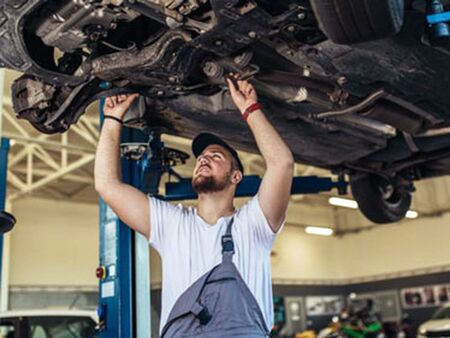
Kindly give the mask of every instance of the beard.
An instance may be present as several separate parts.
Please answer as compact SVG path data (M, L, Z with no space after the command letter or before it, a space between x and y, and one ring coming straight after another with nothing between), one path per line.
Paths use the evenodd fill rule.
M221 191L228 187L231 183L230 181L231 173L227 173L226 175L219 179L212 176L198 176L192 180L192 187L194 191L198 194L212 193Z

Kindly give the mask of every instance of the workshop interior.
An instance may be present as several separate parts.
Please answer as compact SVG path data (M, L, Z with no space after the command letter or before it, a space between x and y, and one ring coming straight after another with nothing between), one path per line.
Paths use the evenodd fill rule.
M104 118L105 98L115 95L139 93L124 118L120 146L121 179L144 193L172 203L196 207L197 196L191 182L196 159L191 150L192 139L201 132L214 132L239 152L246 174L236 190L235 207L240 208L258 192L266 166L253 136L230 97L226 79L248 80L255 88L262 109L291 151L296 163L285 224L270 253L272 276L274 315L270 338L450 338L450 44L450 0L1 0L0 11L0 338L72 338L159 337L162 277L160 257L143 236L131 230L100 197L94 187L94 160Z

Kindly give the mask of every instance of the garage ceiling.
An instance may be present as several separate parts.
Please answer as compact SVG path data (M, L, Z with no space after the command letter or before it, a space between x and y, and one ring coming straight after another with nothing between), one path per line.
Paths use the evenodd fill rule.
M12 140L9 157L7 195L10 202L29 196L41 197L53 199L87 203L98 203L98 196L94 189L93 172L94 155L99 133L98 113L99 109L97 102L92 104L76 125L72 126L66 134L48 135L39 133L27 122L16 118L12 108L10 89L12 82L20 73L4 70L3 120L2 135ZM288 224L303 226L311 225L332 227L339 232L343 233L369 229L374 225L364 218L359 211L329 205L328 199L337 194L333 192L314 195L302 195L292 196L288 212ZM420 217L434 217L450 210L450 177L445 177L417 182L417 191L414 196L412 209L419 212ZM264 171L264 162L259 155L240 152L247 173L261 175ZM190 153L190 140L166 135L162 135L166 145ZM297 164L295 171L296 175L307 175L330 176L329 172L319 168ZM195 162L191 158L187 164L176 168L178 173L186 177L190 177Z

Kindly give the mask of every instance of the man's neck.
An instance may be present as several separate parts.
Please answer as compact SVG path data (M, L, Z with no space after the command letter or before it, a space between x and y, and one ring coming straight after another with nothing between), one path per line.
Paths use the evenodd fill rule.
M197 213L203 220L212 225L217 223L218 219L222 217L231 216L235 210L233 205L234 191L224 190L219 192L203 194L199 194L198 199Z

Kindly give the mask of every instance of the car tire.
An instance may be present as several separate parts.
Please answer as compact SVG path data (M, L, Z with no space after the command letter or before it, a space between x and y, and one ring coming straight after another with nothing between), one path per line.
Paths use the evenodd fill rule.
M350 176L350 184L353 196L357 203L361 212L371 221L377 223L389 223L398 221L404 218L410 207L412 198L411 193L406 190L402 190L395 187L382 178L376 175L362 173L356 174Z
M403 24L404 8L404 0L310 0L321 30L329 39L336 43L343 44L348 44L380 39L393 35L399 32Z

